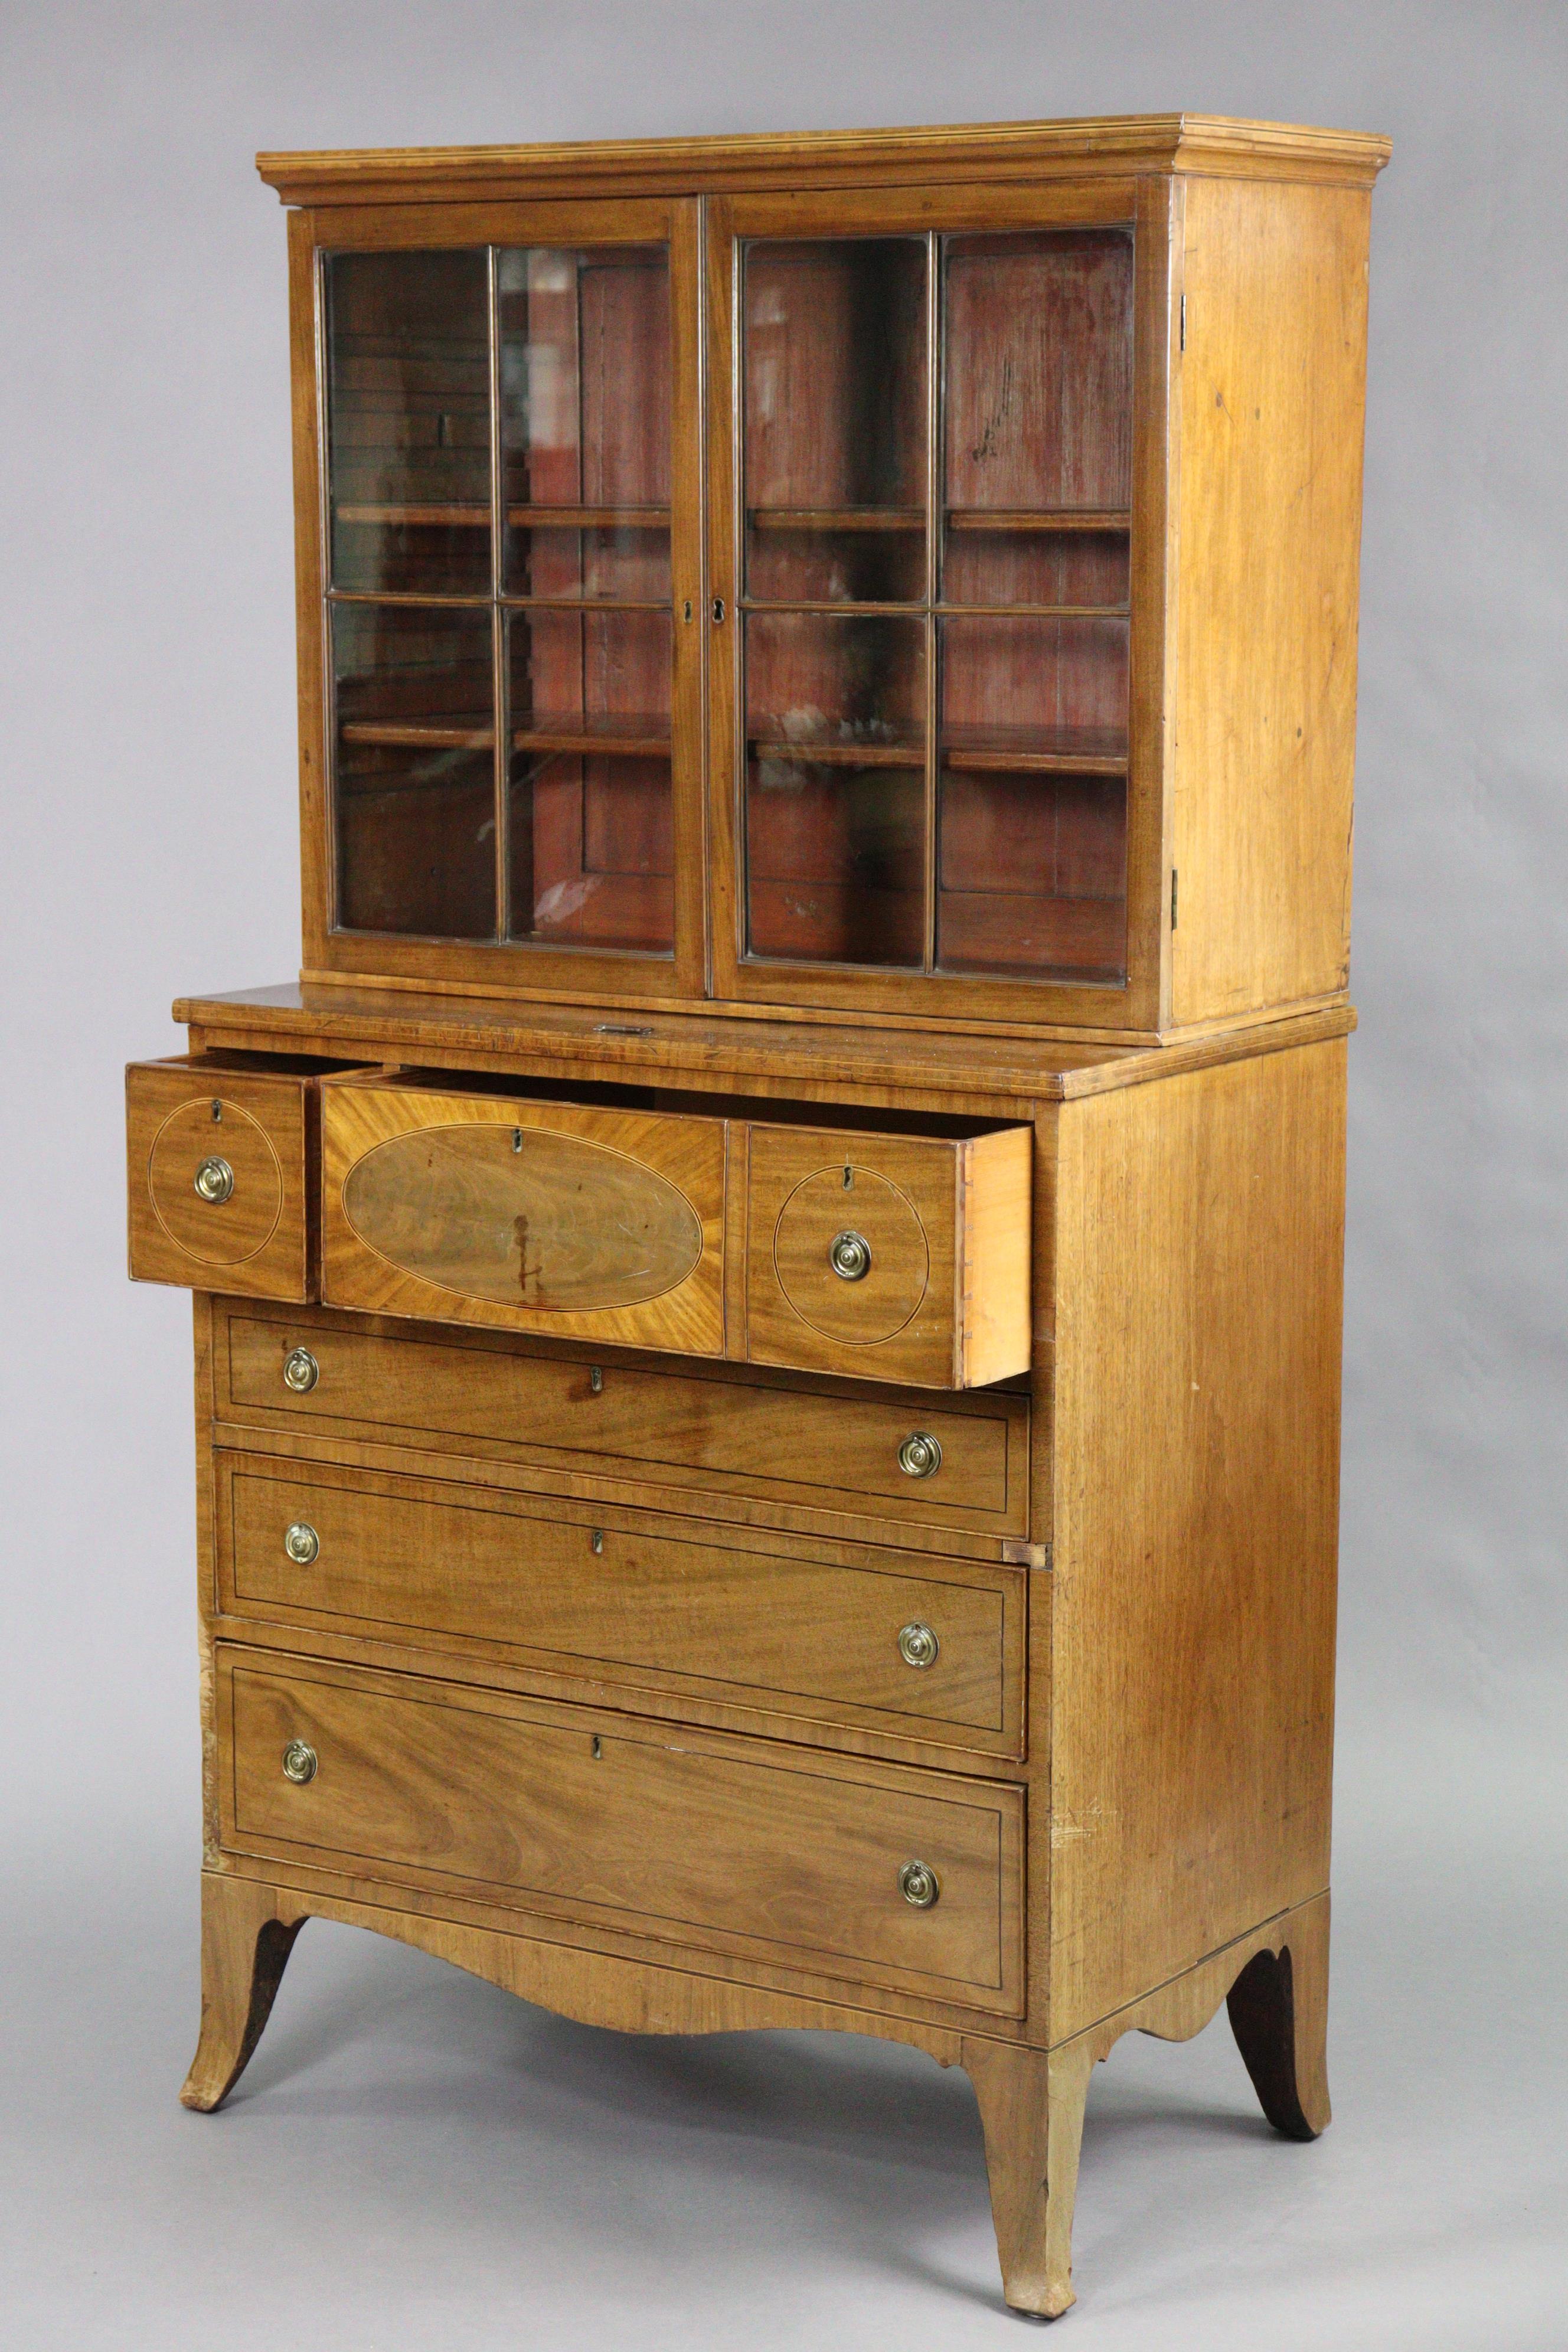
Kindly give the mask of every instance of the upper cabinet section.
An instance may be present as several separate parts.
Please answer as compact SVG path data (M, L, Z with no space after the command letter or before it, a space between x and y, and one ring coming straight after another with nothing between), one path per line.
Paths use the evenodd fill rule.
M792 142L266 160L291 201L307 971L628 1004L724 1003L1152 1037L1334 998L1346 987L1368 188L1386 150L1371 139L1178 119Z

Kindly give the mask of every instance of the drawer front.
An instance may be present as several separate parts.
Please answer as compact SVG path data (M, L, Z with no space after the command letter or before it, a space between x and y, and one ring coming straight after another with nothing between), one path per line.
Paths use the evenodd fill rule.
M230 1314L217 1356L221 1402L242 1412L281 1412L299 1423L348 1422L385 1436L414 1436L424 1445L452 1439L566 1455L573 1469L710 1489L733 1483L738 1493L922 1525L946 1525L1002 1536L1026 1533L1028 1400L1003 1395L955 1403L855 1390L828 1392L526 1352L500 1343L379 1334L349 1321L267 1319L240 1311ZM315 1364L314 1384L301 1391L285 1381L283 1366L302 1344Z
M350 1866L355 1877L409 1883L574 1917L810 1973L855 1978L1019 2014L1022 1790L649 1722L449 1685L245 1652L219 1647L219 1714L231 1752L224 1781L224 1839L232 1850Z
M722 1272L727 1124L717 1120L352 1083L323 1089L322 1295L330 1303L395 1315L477 1322L712 1356L723 1352Z
M218 1456L218 1559L225 1607L236 1612L351 1632L470 1641L522 1652L554 1671L584 1671L679 1690L685 1682L743 1706L853 1723L992 1751L1016 1752L1021 1737L1025 1573L1017 1569L954 1566L934 1575L868 1549L858 1566L794 1543L786 1552L737 1535L726 1542L638 1517L360 1472L224 1454Z
M1029 1365L1031 1129L1019 1128L956 1141L756 1126L751 1131L748 1161L747 1270L748 1353L752 1360L934 1386L968 1387L1021 1373Z
M235 1070L197 1055L129 1066L126 1075L130 1270L133 1278L300 1302L315 1296L310 1244L314 1141L315 1079L306 1075Z

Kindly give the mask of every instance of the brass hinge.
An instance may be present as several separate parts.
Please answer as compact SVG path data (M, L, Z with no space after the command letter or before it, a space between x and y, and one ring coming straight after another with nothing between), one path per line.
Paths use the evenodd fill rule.
M1179 313L1179 350L1184 352L1186 341L1186 299L1184 291L1180 298Z
M1170 927L1173 932L1177 926L1178 887L1178 870L1173 867L1171 877L1170 909Z
M1009 1564L1020 1565L1037 1570L1049 1570L1052 1566L1052 1547L1049 1542L1035 1543L1016 1538L1003 1539L1003 1559Z

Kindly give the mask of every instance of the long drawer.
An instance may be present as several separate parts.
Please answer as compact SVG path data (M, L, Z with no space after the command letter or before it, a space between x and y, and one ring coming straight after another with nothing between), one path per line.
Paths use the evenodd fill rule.
M996 1391L973 1399L939 1398L858 1386L827 1390L757 1378L580 1359L508 1339L373 1328L359 1318L279 1315L238 1307L218 1309L214 1361L218 1417L258 1420L263 1427L312 1429L440 1448L463 1442L621 1481L702 1489L865 1516L912 1527L949 1527L1005 1538L1026 1534L1029 1401Z
M943 1562L938 1574L905 1557L862 1547L820 1549L725 1530L719 1540L682 1521L236 1453L216 1456L219 1591L226 1613L338 1632L489 1647L550 1668L678 1693L685 1685L752 1709L838 1721L989 1752L1017 1753L1023 1723L1025 1575L1020 1570Z
M223 1775L222 1839L232 1852L351 1870L354 1879L407 1885L566 1916L813 1975L855 1979L1016 2015L1021 2011L1022 1790L539 1701L465 1686L262 1654L223 1643L218 1650L218 1715L232 1769Z

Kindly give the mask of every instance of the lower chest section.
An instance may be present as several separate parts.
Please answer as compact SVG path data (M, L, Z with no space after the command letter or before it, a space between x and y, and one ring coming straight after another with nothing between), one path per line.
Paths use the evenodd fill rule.
M661 1368L334 1313L213 1301L210 1315L213 1418L207 1468L211 1839L235 1866L479 1920L501 1916L532 1933L871 2006L1017 2019L1025 2013L1029 1571L1017 1559L1027 1526L1028 1399L837 1393L834 1383Z

